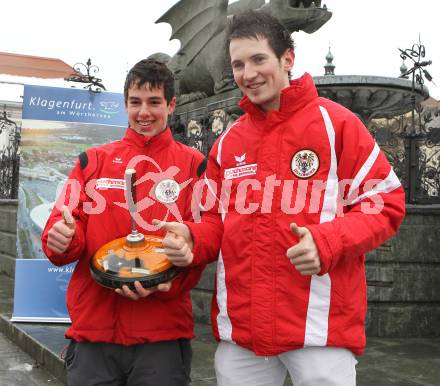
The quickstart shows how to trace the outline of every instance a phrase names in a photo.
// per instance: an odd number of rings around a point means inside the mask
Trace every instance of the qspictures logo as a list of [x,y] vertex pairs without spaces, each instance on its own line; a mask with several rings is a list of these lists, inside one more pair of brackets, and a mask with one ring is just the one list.
[[[178,206],[179,197],[185,189],[191,189],[191,205],[192,216],[196,222],[200,220],[200,211],[216,211],[225,216],[229,210],[246,216],[255,212],[270,213],[274,210],[279,210],[288,215],[301,213],[316,214],[322,210],[323,195],[329,195],[329,185],[336,192],[331,194],[336,217],[345,217],[347,207],[359,204],[361,213],[374,215],[380,213],[385,208],[382,194],[390,192],[401,185],[392,169],[386,179],[374,179],[364,180],[360,185],[356,180],[348,179],[337,181],[327,181],[316,179],[278,179],[273,174],[260,181],[255,178],[241,178],[232,190],[232,180],[226,177],[219,183],[206,177],[196,181],[192,178],[179,183],[177,178],[182,172],[178,166],[170,166],[164,171],[155,160],[145,155],[137,155],[127,165],[127,169],[134,169],[139,162],[151,163],[146,174],[136,176],[135,187],[148,180],[153,182],[150,191],[136,202],[137,212],[134,217],[137,224],[147,230],[157,230],[159,227],[153,225],[140,216],[141,212],[153,205],[164,205],[167,209],[163,221],[166,221],[170,213],[180,223],[183,219],[181,210],[188,211],[187,207]],[[87,181],[84,188],[86,195],[92,200],[82,203],[82,208],[88,215],[101,214],[105,209],[107,204],[101,190],[118,189],[125,191],[125,202],[114,202],[113,204],[127,210],[129,202],[133,202],[134,195],[126,189],[125,180],[106,177]],[[80,205],[81,184],[76,179],[69,179],[56,206],[66,205],[72,210]],[[262,202],[252,201],[253,191],[261,191]],[[349,192],[345,196],[343,192]]]

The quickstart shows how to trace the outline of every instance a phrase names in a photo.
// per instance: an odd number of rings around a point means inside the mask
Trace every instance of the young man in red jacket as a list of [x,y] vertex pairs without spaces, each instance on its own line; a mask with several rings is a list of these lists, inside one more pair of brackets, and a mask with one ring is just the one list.
[[213,334],[220,342],[214,359],[218,386],[259,385],[283,385],[287,370],[296,386],[352,386],[356,384],[355,355],[361,355],[365,346],[366,283],[364,255],[395,234],[404,216],[405,209],[404,192],[388,161],[360,120],[343,106],[319,97],[311,76],[306,73],[301,78],[290,81],[289,74],[294,62],[293,42],[287,29],[272,17],[262,12],[252,11],[233,17],[228,32],[228,47],[235,81],[244,95],[239,105],[246,112],[216,142],[211,150],[205,176],[208,191],[202,223],[163,223],[168,232],[164,243],[170,259],[189,266],[197,266],[218,259],[212,317]]
[[[189,291],[198,282],[203,265],[185,268],[174,281],[146,290],[137,281],[133,292],[126,286],[114,291],[95,283],[89,271],[89,260],[100,247],[110,241],[128,235],[131,229],[131,219],[128,210],[117,203],[125,203],[124,190],[124,173],[127,167],[135,168],[137,177],[136,195],[143,204],[138,204],[137,230],[145,234],[165,234],[152,226],[152,219],[192,220],[191,202],[193,185],[198,179],[196,172],[204,157],[196,150],[175,142],[167,125],[167,118],[175,109],[174,76],[164,64],[151,60],[142,60],[131,69],[126,78],[124,92],[129,124],[123,139],[88,150],[80,156],[69,178],[70,188],[57,204],[57,208],[70,204],[74,224],[67,223],[58,209],[53,210],[42,236],[43,250],[56,266],[78,261],[67,290],[67,304],[72,323],[66,334],[71,341],[66,353],[67,383],[72,386],[95,385],[161,385],[186,386],[189,382],[191,355],[190,339],[194,337],[191,302]],[[174,193],[166,197],[166,191],[171,189]]]

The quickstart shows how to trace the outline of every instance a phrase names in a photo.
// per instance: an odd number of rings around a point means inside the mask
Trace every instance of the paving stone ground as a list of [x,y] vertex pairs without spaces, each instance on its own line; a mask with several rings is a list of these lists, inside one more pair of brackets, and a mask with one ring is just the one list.
[[1,333],[0,334],[0,386],[61,386],[65,384],[57,380],[57,379],[37,362],[19,348]]

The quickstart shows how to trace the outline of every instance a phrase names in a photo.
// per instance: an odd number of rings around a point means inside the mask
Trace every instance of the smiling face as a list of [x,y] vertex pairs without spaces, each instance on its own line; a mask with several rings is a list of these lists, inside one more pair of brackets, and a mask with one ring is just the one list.
[[138,133],[147,136],[155,136],[162,132],[166,129],[168,116],[174,111],[176,103],[175,97],[171,99],[170,103],[167,103],[164,94],[164,90],[163,86],[151,88],[149,83],[145,83],[140,87],[136,84],[129,88],[127,97],[126,106],[130,127]]
[[230,43],[229,48],[234,79],[240,89],[254,104],[259,106],[263,111],[278,110],[280,105],[280,98],[281,90],[289,86],[289,80],[288,73],[293,66],[294,58],[292,50],[288,49],[279,59],[270,46],[267,39],[256,38],[233,38]]

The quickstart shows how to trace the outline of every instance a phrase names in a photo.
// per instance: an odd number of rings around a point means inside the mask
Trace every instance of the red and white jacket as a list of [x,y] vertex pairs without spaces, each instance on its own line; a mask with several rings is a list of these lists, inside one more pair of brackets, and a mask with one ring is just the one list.
[[[191,302],[189,292],[199,280],[203,265],[184,270],[173,280],[170,292],[156,292],[147,297],[134,301],[116,294],[113,290],[101,286],[92,279],[89,269],[89,260],[100,247],[109,241],[128,235],[131,230],[131,219],[128,210],[117,203],[126,203],[124,195],[124,174],[127,166],[134,162],[138,183],[136,193],[140,218],[137,229],[144,234],[163,234],[164,232],[154,232],[150,226],[153,219],[173,221],[192,220],[191,206],[193,187],[198,179],[196,171],[204,157],[196,150],[175,142],[169,129],[154,137],[145,137],[128,128],[122,140],[87,150],[87,156],[82,155],[70,175],[68,187],[61,195],[57,206],[70,203],[76,223],[76,233],[66,253],[60,255],[53,252],[47,247],[48,232],[56,221],[61,219],[60,211],[55,207],[42,234],[42,248],[53,264],[62,265],[77,261],[67,292],[67,305],[72,323],[65,336],[78,341],[118,343],[125,345],[193,337],[193,323]],[[164,204],[152,194],[156,185],[166,179],[172,179],[180,184],[181,190],[175,203]],[[78,197],[74,198],[72,193],[75,189]]]
[[[308,346],[335,346],[347,348],[360,355],[365,347],[365,319],[367,300],[364,254],[380,245],[397,231],[405,212],[404,190],[387,160],[361,121],[351,112],[337,103],[319,97],[310,75],[305,74],[302,78],[292,81],[290,86],[282,91],[279,111],[263,112],[245,96],[239,105],[246,111],[217,141],[211,151],[205,175],[208,190],[201,223],[188,223],[194,238],[194,265],[207,263],[218,258],[215,298],[212,309],[212,322],[215,338],[234,342],[265,357]],[[322,268],[318,275],[302,276],[286,257],[287,249],[299,242],[288,226],[293,222],[311,231],[319,252]]]

